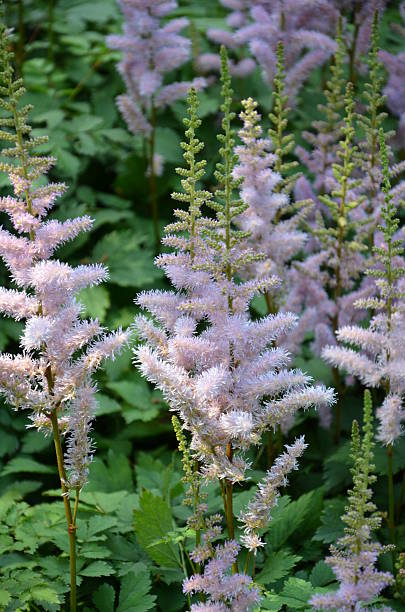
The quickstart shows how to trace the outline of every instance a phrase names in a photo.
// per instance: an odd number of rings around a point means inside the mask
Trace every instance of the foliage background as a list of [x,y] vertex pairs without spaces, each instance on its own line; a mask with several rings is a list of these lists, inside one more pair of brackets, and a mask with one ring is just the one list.
[[[120,31],[121,15],[115,0],[9,0],[4,4],[6,24],[14,28],[17,68],[24,77],[27,89],[26,100],[34,105],[32,120],[35,134],[49,134],[49,143],[43,150],[59,158],[54,178],[61,178],[70,186],[55,214],[61,219],[88,213],[95,220],[94,231],[63,248],[59,256],[77,262],[104,261],[110,269],[110,282],[81,294],[87,313],[111,328],[130,325],[137,310],[132,301],[139,289],[165,287],[165,280],[153,264],[154,242],[142,141],[128,133],[113,100],[124,88],[115,67],[119,56],[105,47],[106,34]],[[186,601],[181,591],[182,563],[178,542],[187,541],[180,463],[169,414],[158,392],[153,391],[132,366],[130,349],[106,368],[99,378],[99,405],[94,434],[97,450],[88,485],[83,492],[78,525],[80,594],[85,610],[143,612],[153,608],[168,612],[185,609]],[[61,610],[68,587],[68,555],[62,504],[60,500],[51,441],[26,428],[28,419],[2,405],[0,412],[0,610]],[[258,580],[269,592],[262,609],[305,609],[313,589],[331,584],[334,576],[322,561],[330,543],[342,534],[341,515],[350,478],[348,436],[335,448],[328,433],[318,427],[314,413],[302,415],[290,435],[305,433],[309,445],[301,467],[274,513],[267,539],[268,559],[264,567],[259,567]],[[156,152],[165,158],[164,173],[157,181],[162,228],[170,218],[173,206],[169,193],[180,188],[174,169],[182,161],[180,145],[185,103],[179,100],[158,117]],[[209,46],[204,35],[207,27],[225,27],[225,11],[216,0],[180,0],[176,15],[189,17],[194,57]],[[218,153],[215,132],[219,125],[219,86],[215,82],[200,96],[203,125],[199,136],[205,141],[209,182]],[[298,144],[302,142],[300,134],[316,116],[316,103],[322,101],[321,85],[326,75],[317,69],[303,89],[291,123]],[[265,122],[272,105],[271,93],[258,70],[249,77],[234,82],[235,104],[247,94],[257,99]],[[404,42],[389,26],[400,21],[397,2],[390,2],[381,23],[380,47],[396,53],[405,48]],[[304,347],[295,363],[326,384],[332,384],[330,369]],[[344,397],[343,429],[348,435],[352,419],[361,415],[361,389],[356,387]],[[376,447],[376,463],[379,477],[374,497],[379,508],[386,508],[386,463],[384,449]],[[3,317],[0,322],[0,350],[17,350],[20,325]],[[394,472],[405,469],[405,441],[394,447]],[[193,60],[171,78],[188,79],[194,75]],[[267,464],[263,456],[256,460],[253,480],[259,480]],[[235,509],[247,503],[249,488],[236,492]],[[221,499],[209,490],[209,511],[221,508]],[[258,315],[264,312],[264,304],[259,298],[253,303]],[[405,548],[405,526],[399,528],[400,547]],[[398,600],[389,604],[397,610],[405,610],[405,603]],[[6,270],[0,267],[1,284],[8,284]],[[4,191],[7,179],[1,176],[0,187]],[[395,127],[395,119],[389,119],[386,127]],[[389,556],[383,562],[390,567]]]

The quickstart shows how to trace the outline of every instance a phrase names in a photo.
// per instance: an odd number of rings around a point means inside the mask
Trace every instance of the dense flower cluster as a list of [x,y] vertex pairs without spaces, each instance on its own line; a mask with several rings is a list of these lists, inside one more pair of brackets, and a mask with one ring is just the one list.
[[35,428],[49,431],[54,426],[67,436],[65,463],[67,470],[65,488],[80,488],[86,483],[94,446],[89,437],[94,410],[95,385],[91,376],[100,366],[105,358],[114,356],[127,341],[127,335],[120,331],[108,335],[96,320],[82,319],[82,307],[76,295],[83,288],[101,283],[108,276],[104,266],[96,264],[73,267],[52,257],[57,247],[74,238],[81,232],[91,229],[92,220],[87,216],[61,222],[45,218],[66,188],[62,183],[42,183],[37,180],[47,173],[55,162],[54,158],[34,154],[33,149],[47,140],[31,137],[27,117],[30,107],[18,105],[24,91],[21,80],[14,80],[7,49],[8,41],[7,31],[2,30],[1,39],[2,71],[0,75],[2,86],[0,104],[5,114],[0,120],[1,138],[11,145],[2,150],[2,156],[10,161],[1,163],[0,169],[8,174],[15,195],[0,198],[0,210],[8,215],[15,232],[0,228],[0,254],[10,274],[15,289],[0,288],[0,312],[17,320],[25,319],[25,326],[20,341],[22,353],[17,355],[0,354],[0,391],[14,408],[30,410],[30,419]]
[[339,582],[338,591],[314,596],[310,602],[315,609],[347,611],[366,609],[386,586],[393,583],[392,573],[379,571],[376,567],[377,558],[390,548],[372,540],[372,532],[381,526],[381,517],[376,512],[376,507],[372,500],[372,491],[369,486],[375,481],[373,459],[372,405],[370,392],[366,391],[364,405],[364,435],[361,441],[357,422],[354,420],[352,429],[353,488],[349,493],[349,504],[342,519],[345,524],[345,535],[338,540],[336,546],[331,546],[331,556],[325,560],[332,568]]
[[259,593],[257,588],[253,586],[252,578],[244,573],[236,573],[232,574],[228,572],[236,559],[240,548],[236,541],[228,541],[223,545],[216,546],[212,557],[206,564],[202,574],[196,574],[184,581],[183,587],[184,593],[202,593],[208,597],[204,603],[193,604],[190,608],[191,612],[225,612],[230,609],[236,612],[251,610],[255,604],[259,603]]
[[359,308],[370,308],[375,312],[370,321],[368,329],[358,326],[345,326],[338,329],[337,338],[341,342],[358,347],[356,351],[350,348],[331,346],[325,348],[323,354],[327,361],[360,379],[363,384],[369,387],[382,387],[387,393],[384,402],[377,412],[379,420],[379,438],[385,445],[391,445],[402,433],[401,421],[405,415],[402,405],[402,398],[405,388],[402,374],[404,365],[404,316],[402,303],[403,299],[403,278],[405,271],[403,256],[402,240],[395,237],[399,225],[390,190],[388,162],[384,139],[381,137],[382,156],[385,164],[383,192],[385,196],[385,203],[382,209],[383,225],[378,227],[382,235],[378,244],[374,249],[377,264],[367,272],[375,279],[375,294],[369,298],[357,301],[355,305]]
[[[226,479],[235,482],[243,480],[248,466],[242,452],[252,444],[257,444],[263,431],[293,417],[298,409],[333,401],[333,393],[320,386],[312,387],[308,376],[300,371],[286,368],[290,358],[284,349],[270,346],[278,337],[295,324],[296,317],[289,313],[266,317],[258,321],[250,321],[248,305],[255,292],[271,290],[278,282],[277,277],[263,277],[242,283],[236,282],[235,273],[256,261],[257,256],[245,238],[245,233],[238,233],[230,226],[230,220],[246,210],[246,205],[232,198],[232,192],[238,182],[223,173],[226,167],[233,170],[229,160],[219,167],[226,187],[215,195],[225,198],[212,204],[218,212],[215,221],[201,217],[195,197],[184,182],[190,203],[189,214],[177,211],[181,221],[169,228],[164,243],[176,247],[176,253],[160,255],[156,263],[164,269],[176,289],[176,293],[156,291],[140,294],[138,304],[150,311],[161,325],[156,326],[141,316],[136,326],[147,344],[137,349],[137,356],[142,373],[162,390],[170,406],[180,413],[184,427],[192,433],[191,445],[206,477]],[[233,158],[229,112],[226,108],[222,154]],[[173,229],[188,232],[188,238],[170,233]],[[223,250],[220,259],[216,256],[220,246]],[[205,324],[201,331],[197,331],[203,320]],[[193,175],[190,168],[187,181]],[[229,453],[230,445],[235,452]]]
[[[223,5],[235,10],[228,16],[228,25],[232,28],[231,32],[211,29],[207,33],[209,38],[224,45],[232,51],[248,47],[252,56],[262,69],[265,80],[270,84],[275,77],[277,61],[277,45],[281,40],[286,51],[286,67],[287,71],[286,88],[290,104],[294,104],[299,89],[308,78],[313,69],[323,64],[336,51],[336,45],[330,35],[335,33],[338,12],[332,3],[321,0],[317,2],[317,11],[313,11],[313,3],[309,1],[297,3],[286,0],[252,2],[251,0],[222,0]],[[234,76],[243,76],[251,72],[255,64],[251,58],[243,58],[238,60],[233,68]],[[206,69],[219,67],[218,57],[213,53],[202,55],[199,62],[201,67]]]
[[286,193],[280,191],[281,175],[275,171],[276,153],[272,152],[273,146],[270,138],[263,138],[260,123],[260,116],[257,112],[257,103],[250,98],[241,102],[244,109],[240,115],[244,126],[238,133],[243,144],[235,148],[239,161],[234,170],[234,176],[243,179],[241,190],[241,199],[249,206],[236,221],[241,229],[249,233],[249,240],[259,253],[263,253],[264,259],[255,263],[249,273],[250,278],[260,278],[270,274],[276,274],[285,284],[289,261],[302,249],[306,239],[306,235],[299,226],[306,211],[302,209],[300,213],[295,212]]
[[132,133],[148,136],[153,128],[153,116],[151,116],[151,107],[160,108],[169,105],[179,98],[185,97],[191,85],[197,89],[205,87],[205,79],[197,78],[190,82],[175,82],[165,85],[164,80],[165,73],[177,69],[190,59],[190,40],[180,34],[188,24],[188,20],[183,18],[173,19],[162,25],[160,21],[178,7],[176,0],[156,0],[152,3],[147,0],[119,0],[119,4],[124,17],[123,34],[109,36],[107,42],[110,48],[120,50],[124,55],[118,65],[118,69],[126,85],[127,93],[117,97],[117,104]]

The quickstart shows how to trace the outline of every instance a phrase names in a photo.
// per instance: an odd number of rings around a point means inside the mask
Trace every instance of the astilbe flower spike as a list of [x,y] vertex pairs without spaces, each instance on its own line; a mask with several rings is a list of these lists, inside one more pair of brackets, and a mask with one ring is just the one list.
[[[244,127],[238,132],[243,144],[235,148],[239,161],[234,170],[234,176],[243,178],[240,192],[242,200],[248,204],[248,208],[237,218],[238,227],[249,232],[249,241],[265,256],[248,270],[248,278],[259,278],[275,273],[285,286],[288,262],[297,255],[305,243],[306,235],[299,227],[305,212],[297,213],[291,205],[287,194],[278,189],[283,177],[276,169],[277,152],[272,153],[272,143],[270,138],[263,138],[260,123],[260,116],[257,112],[257,102],[250,98],[242,101],[243,110],[240,116]],[[270,295],[266,294],[269,313],[277,311],[277,307]],[[283,291],[276,291],[275,299],[283,297]]]
[[[222,5],[235,10],[229,17],[228,22],[231,32],[213,29],[207,31],[208,37],[215,42],[223,44],[233,53],[237,54],[237,61],[231,68],[235,76],[244,76],[253,70],[254,63],[250,57],[243,57],[244,46],[248,46],[251,55],[261,68],[266,83],[272,83],[277,69],[277,45],[280,40],[283,44],[286,52],[286,90],[290,105],[295,106],[297,95],[301,87],[314,69],[324,64],[335,51],[336,46],[329,34],[335,30],[338,13],[333,3],[323,0],[317,0],[317,11],[313,10],[313,2],[305,0],[297,4],[292,0],[222,0]],[[199,61],[200,68],[210,69],[219,67],[218,56],[212,53],[202,55]]]
[[[405,149],[405,51],[401,51],[396,55],[382,49],[379,53],[380,57],[388,72],[388,80],[384,89],[384,93],[387,97],[387,106],[391,112],[399,118],[399,127],[397,133],[396,141],[399,148]],[[400,4],[400,11],[404,24],[405,24],[405,1]],[[405,26],[399,27],[399,32],[403,37],[405,34]]]
[[[0,312],[17,320],[25,320],[25,326],[20,339],[22,354],[0,354],[0,392],[15,410],[29,410],[30,425],[47,433],[53,432],[60,479],[69,531],[71,562],[71,611],[76,609],[75,543],[76,513],[72,513],[69,497],[72,490],[76,492],[76,510],[81,488],[86,484],[94,449],[90,434],[94,414],[95,388],[92,376],[106,358],[113,357],[127,341],[127,334],[120,330],[108,335],[96,320],[86,320],[81,317],[82,307],[77,298],[78,291],[85,287],[100,284],[107,276],[106,268],[97,264],[74,267],[52,258],[57,247],[91,228],[92,220],[85,216],[63,222],[45,219],[57,199],[67,187],[60,183],[39,184],[38,179],[43,179],[55,162],[55,158],[42,156],[34,152],[35,147],[46,142],[46,137],[32,137],[28,121],[29,105],[21,106],[20,100],[25,91],[22,80],[14,78],[7,30],[1,25],[0,34],[0,106],[4,113],[0,120],[0,137],[10,145],[2,150],[2,157],[7,160],[0,163],[0,170],[8,174],[15,195],[0,198],[0,210],[9,216],[14,233],[0,227],[0,254],[10,274],[15,289],[0,288]],[[67,438],[64,456],[61,435]]]
[[315,610],[337,610],[341,611],[366,610],[385,587],[393,583],[392,573],[379,571],[375,566],[379,556],[391,548],[372,539],[372,534],[381,526],[381,515],[376,512],[376,507],[372,500],[371,486],[375,481],[373,458],[373,423],[371,393],[366,389],[364,397],[364,415],[363,438],[361,439],[357,422],[353,420],[351,449],[353,482],[353,489],[349,491],[347,508],[341,520],[345,523],[345,533],[330,550],[332,554],[326,560],[333,570],[340,584],[337,591],[313,596],[310,602]]
[[[359,145],[359,150],[356,156],[357,167],[360,172],[361,180],[359,191],[365,198],[365,206],[359,208],[357,212],[361,221],[367,223],[368,242],[371,248],[374,243],[374,237],[377,225],[381,222],[381,209],[384,203],[384,195],[380,187],[382,181],[381,160],[379,146],[379,133],[387,114],[383,110],[386,100],[386,96],[382,95],[382,65],[379,59],[378,35],[378,13],[375,12],[371,36],[371,45],[368,57],[369,76],[364,88],[363,97],[365,101],[365,107],[357,116],[357,121],[363,135]],[[395,204],[399,204],[405,193],[405,181],[400,179],[391,188],[390,193]],[[398,178],[405,168],[405,163],[399,163],[390,168],[390,175],[394,180]],[[390,139],[396,133],[392,131],[386,133],[386,140]],[[390,160],[393,156],[387,144],[387,152]]]
[[191,43],[181,32],[189,23],[186,18],[172,19],[163,24],[160,22],[178,7],[177,0],[117,0],[124,17],[123,34],[111,35],[106,39],[109,48],[121,51],[123,55],[118,65],[118,70],[124,81],[127,92],[117,97],[117,105],[131,132],[145,138],[148,151],[148,172],[150,183],[150,194],[157,249],[160,241],[155,177],[162,173],[164,160],[155,151],[155,135],[158,110],[170,105],[180,98],[184,98],[192,85],[196,90],[206,87],[206,80],[199,76],[191,82],[185,81],[173,82],[169,84],[164,83],[165,74],[180,67],[189,60]]
[[[354,157],[356,150],[354,143],[353,108],[354,107],[352,85],[348,83],[345,100],[345,116],[341,129],[341,138],[337,154],[337,160],[332,166],[332,175],[328,180],[328,191],[318,197],[326,210],[317,212],[315,229],[311,229],[314,241],[311,245],[311,251],[304,261],[295,263],[291,270],[291,277],[289,283],[290,291],[286,301],[295,312],[303,315],[295,335],[295,344],[299,346],[307,331],[314,331],[315,338],[311,349],[320,356],[323,346],[335,342],[335,332],[341,323],[355,321],[360,318],[353,307],[354,296],[359,297],[370,294],[368,284],[358,286],[358,281],[365,266],[364,259],[364,227],[354,216],[356,209],[362,204],[363,198],[357,192],[359,181],[354,178]],[[338,440],[340,428],[340,403],[336,406],[335,437]],[[336,388],[340,388],[339,372],[334,368],[333,373]]]
[[342,31],[342,21],[339,17],[336,39],[337,48],[330,66],[330,77],[327,81],[323,93],[327,103],[318,105],[318,112],[324,118],[317,118],[312,124],[312,130],[303,132],[303,138],[311,146],[310,151],[301,146],[296,146],[296,153],[301,162],[314,177],[312,185],[306,177],[300,177],[295,188],[297,197],[308,197],[308,193],[318,203],[318,207],[322,208],[317,196],[328,191],[328,179],[333,178],[332,165],[338,161],[337,154],[341,137],[341,130],[343,125],[345,77],[344,72],[344,63],[346,52]]
[[405,326],[403,302],[403,278],[405,274],[402,240],[396,238],[399,222],[391,194],[387,151],[384,136],[381,130],[380,143],[383,178],[382,190],[384,195],[384,204],[381,211],[383,222],[378,228],[382,234],[378,246],[374,246],[375,266],[366,271],[375,280],[375,294],[366,299],[360,299],[354,305],[359,308],[368,308],[376,313],[371,317],[368,329],[358,326],[343,326],[336,331],[339,342],[358,347],[358,351],[343,346],[328,346],[323,351],[323,357],[335,367],[339,368],[358,378],[365,386],[381,388],[386,392],[385,400],[377,412],[379,423],[377,438],[387,446],[389,481],[389,523],[392,534],[394,530],[394,510],[392,464],[392,445],[403,432],[401,422],[405,416],[402,399],[405,389],[403,373],[404,369],[404,334]]
[[[157,258],[157,265],[163,268],[175,288],[175,292],[154,291],[140,294],[136,301],[153,315],[154,321],[139,316],[135,324],[146,343],[135,350],[136,360],[143,375],[162,391],[171,409],[177,412],[183,428],[189,438],[192,457],[198,462],[200,474],[207,479],[220,481],[223,493],[225,515],[229,540],[234,541],[233,486],[245,479],[249,465],[245,457],[245,450],[259,442],[263,432],[278,425],[283,418],[293,417],[298,410],[335,401],[333,391],[322,386],[312,387],[308,376],[298,370],[288,370],[289,354],[283,349],[272,346],[273,341],[286,330],[295,324],[295,316],[288,313],[268,316],[255,322],[250,319],[248,306],[255,293],[271,289],[279,280],[271,276],[239,283],[243,269],[258,260],[259,256],[248,242],[248,234],[234,227],[234,220],[246,210],[247,205],[233,195],[241,182],[232,175],[236,162],[231,122],[234,116],[231,110],[232,93],[226,54],[222,49],[223,116],[220,153],[221,161],[217,166],[216,176],[219,185],[214,198],[196,188],[196,172],[201,180],[204,163],[196,162],[195,156],[202,148],[194,133],[199,123],[196,116],[197,99],[192,91],[189,98],[189,117],[186,121],[187,141],[184,145],[187,168],[180,171],[184,193],[174,197],[187,203],[188,210],[175,212],[179,221],[169,227],[164,243],[175,248],[173,253],[163,254]],[[204,201],[217,213],[214,219],[202,217],[201,206]],[[237,575],[237,558],[232,563],[233,573]],[[205,582],[204,592],[211,592]]]

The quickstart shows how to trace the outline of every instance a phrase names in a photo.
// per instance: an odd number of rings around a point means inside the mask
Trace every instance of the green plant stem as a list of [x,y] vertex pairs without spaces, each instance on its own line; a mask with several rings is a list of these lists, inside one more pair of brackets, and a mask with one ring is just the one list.
[[401,512],[405,494],[405,471],[404,469],[403,475],[402,482],[399,495],[397,507],[397,522],[401,521],[400,520]]
[[390,533],[391,539],[392,544],[395,544],[395,523],[394,514],[395,510],[394,487],[393,477],[392,454],[392,446],[390,443],[387,447],[387,453],[388,475],[388,500],[389,504],[388,521],[388,525]]
[[149,140],[149,193],[151,205],[153,221],[155,241],[155,250],[158,254],[160,247],[159,215],[158,208],[156,183],[156,178],[154,166],[155,145],[156,127],[156,109],[152,100],[150,121],[151,125],[151,130]]
[[75,513],[73,517],[69,497],[69,492],[66,486],[66,474],[64,464],[62,447],[57,414],[56,409],[51,412],[50,418],[52,425],[53,435],[59,476],[68,529],[69,541],[70,573],[70,612],[76,612],[76,530],[77,528],[76,523],[77,507],[79,500],[78,491],[76,495],[75,506]]
[[[226,503],[224,509],[226,517],[227,528],[228,534],[229,539],[233,540],[235,537],[234,521],[233,510],[233,485],[230,480],[226,479],[225,482],[225,495]],[[233,453],[232,445],[228,442],[226,449],[226,454],[229,460],[232,461]],[[238,564],[237,559],[232,565],[232,573],[238,573]]]

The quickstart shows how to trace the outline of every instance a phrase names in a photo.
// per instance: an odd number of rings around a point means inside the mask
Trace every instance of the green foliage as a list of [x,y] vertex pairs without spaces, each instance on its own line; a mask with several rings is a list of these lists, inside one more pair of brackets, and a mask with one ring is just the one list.
[[293,568],[302,559],[298,555],[294,555],[285,550],[281,550],[269,554],[262,569],[255,579],[260,584],[269,585],[288,575]]
[[180,558],[178,547],[170,542],[160,542],[173,529],[173,518],[169,503],[159,496],[155,496],[147,490],[144,490],[140,496],[139,501],[139,509],[134,510],[134,526],[138,541],[142,547],[154,562],[165,568],[176,568],[180,566]]
[[[94,219],[94,231],[59,249],[59,256],[73,264],[102,260],[110,269],[110,283],[81,292],[84,314],[98,318],[107,328],[131,325],[136,309],[131,302],[140,288],[168,289],[161,271],[153,264],[154,242],[142,139],[129,134],[113,101],[124,89],[115,65],[120,57],[106,47],[105,36],[121,29],[121,16],[115,0],[26,0],[18,2],[5,1],[5,23],[13,29],[6,52],[17,51],[16,74],[24,76],[27,92],[11,87],[7,104],[21,103],[23,124],[30,104],[31,132],[27,125],[26,142],[37,142],[40,155],[52,153],[44,135],[49,134],[58,166],[50,172],[53,181],[63,178],[69,186],[52,218],[61,220],[86,213]],[[183,454],[185,483],[168,412],[161,396],[134,373],[130,349],[100,374],[97,415],[94,434],[97,450],[88,485],[81,493],[77,535],[79,544],[78,587],[80,610],[105,612],[160,609],[174,612],[189,608],[180,588],[185,572],[192,573],[187,556],[195,544],[195,532],[185,525],[192,509],[182,503],[195,468],[188,442],[177,426],[177,441]],[[183,239],[193,224],[183,209],[193,201],[197,217],[201,207],[210,204],[216,215],[204,229],[220,254],[227,249],[223,228],[230,227],[230,245],[244,237],[233,228],[232,219],[245,206],[238,198],[239,183],[232,178],[234,135],[232,125],[242,97],[258,98],[263,116],[270,113],[270,133],[277,156],[276,166],[286,178],[279,186],[290,194],[298,174],[293,149],[313,119],[320,120],[317,104],[325,93],[327,103],[322,109],[325,130],[338,130],[342,123],[346,52],[339,31],[337,38],[339,48],[329,68],[313,72],[302,92],[297,110],[287,109],[282,49],[280,45],[273,93],[258,70],[248,77],[231,82],[224,52],[222,86],[212,81],[204,93],[189,92],[187,120],[184,100],[160,111],[154,150],[165,158],[163,174],[155,179],[161,215],[160,228],[173,220],[173,205],[181,209],[169,227]],[[26,429],[27,417],[0,405],[0,610],[57,611],[67,608],[69,573],[66,529],[54,462],[52,441]],[[293,474],[287,496],[281,497],[265,534],[266,548],[257,552],[256,579],[264,593],[260,610],[310,610],[307,601],[318,590],[329,589],[333,576],[322,560],[330,544],[344,535],[342,519],[351,466],[348,427],[339,445],[331,447],[329,434],[315,430],[312,411],[300,418],[286,441],[304,433],[309,444],[298,473]],[[396,128],[396,119],[385,115],[384,78],[378,59],[378,41],[375,21],[367,73],[358,75],[357,85],[366,106],[350,110],[356,133],[347,124],[336,174],[340,182],[350,179],[371,154],[375,168],[383,159],[385,199],[382,224],[385,247],[374,251],[379,262],[371,274],[386,282],[391,264],[391,288],[403,274],[395,257],[401,254],[401,243],[396,240],[403,221],[389,196],[388,164],[402,159],[379,141],[379,129]],[[192,40],[193,64],[168,76],[168,83],[190,77],[200,51],[214,50],[206,36],[207,27],[226,28],[227,10],[216,0],[181,0],[176,15],[191,20],[187,32]],[[326,222],[326,231],[342,229],[348,248],[359,248],[352,234],[360,228],[345,223],[355,203],[345,200],[343,215],[336,207],[343,202],[340,194],[326,194],[333,223]],[[403,35],[389,24],[400,24],[397,3],[392,3],[381,18],[380,47],[396,53],[403,48]],[[377,478],[375,499],[380,509],[385,507],[386,450],[378,446],[373,449]],[[16,352],[22,324],[0,319],[0,350]],[[326,366],[308,352],[294,363],[328,385],[331,381]],[[392,447],[396,500],[398,504],[405,460],[404,439]],[[208,514],[221,510],[222,501],[215,484],[197,483],[195,490],[208,505]],[[257,449],[247,457],[254,463],[253,480],[257,481],[267,467],[266,454]],[[235,485],[235,515],[244,507],[252,491]],[[358,387],[343,406],[350,420],[361,402]],[[403,610],[399,578],[396,599],[384,600],[392,609]],[[217,153],[216,132],[222,120],[220,163],[214,176]],[[268,313],[263,297],[256,297],[253,307],[259,315]],[[7,124],[2,129],[7,146],[14,146],[15,136]],[[0,268],[1,285],[11,286],[4,267]],[[353,491],[363,490],[364,482],[359,472]],[[398,548],[405,546],[402,526],[398,528]],[[183,167],[179,144],[184,128]],[[9,194],[0,176],[1,196]],[[22,28],[19,28],[18,6],[22,5]],[[219,264],[226,267],[228,259],[219,257]],[[13,157],[4,157],[3,164],[12,163]],[[385,538],[385,524],[377,537]]]

